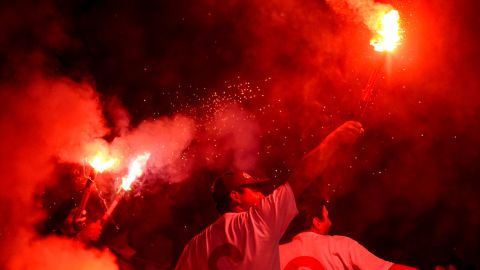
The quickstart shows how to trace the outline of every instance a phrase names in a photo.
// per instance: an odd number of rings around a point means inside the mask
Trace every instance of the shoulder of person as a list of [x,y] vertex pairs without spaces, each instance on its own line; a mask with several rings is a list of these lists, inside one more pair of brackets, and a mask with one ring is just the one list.
[[332,236],[328,236],[332,239],[338,242],[340,242],[346,244],[357,243],[357,241],[347,236],[339,235],[330,235]]

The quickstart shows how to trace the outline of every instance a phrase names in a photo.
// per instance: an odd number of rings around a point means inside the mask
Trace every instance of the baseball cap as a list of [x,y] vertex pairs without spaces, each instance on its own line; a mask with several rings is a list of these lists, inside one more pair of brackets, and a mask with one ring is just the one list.
[[214,180],[211,188],[212,194],[214,198],[219,198],[227,196],[231,193],[230,192],[242,186],[253,186],[265,184],[271,181],[267,179],[257,179],[253,177],[247,173],[242,171],[228,171],[221,176]]

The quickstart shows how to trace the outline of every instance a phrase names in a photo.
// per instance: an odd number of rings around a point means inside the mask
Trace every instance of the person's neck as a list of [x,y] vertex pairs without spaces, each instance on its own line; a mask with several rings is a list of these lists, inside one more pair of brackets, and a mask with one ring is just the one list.
[[326,229],[322,227],[318,228],[317,227],[313,227],[308,231],[321,235],[328,235],[328,229]]
[[237,213],[239,213],[247,211],[240,206],[241,205],[237,205],[233,207],[229,210],[232,212]]

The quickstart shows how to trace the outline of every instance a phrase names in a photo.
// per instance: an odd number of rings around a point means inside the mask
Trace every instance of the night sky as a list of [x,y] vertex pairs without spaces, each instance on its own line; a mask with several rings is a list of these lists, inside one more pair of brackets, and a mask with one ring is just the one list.
[[[365,128],[365,134],[352,149],[339,153],[316,187],[318,197],[329,197],[334,233],[353,237],[380,258],[423,268],[455,263],[461,269],[480,268],[480,202],[479,198],[480,160],[480,78],[479,4],[474,1],[432,1],[302,0],[105,1],[18,1],[0,4],[0,159],[0,269],[117,269],[114,254],[126,244],[137,251],[130,263],[137,269],[171,269],[186,242],[218,217],[209,190],[212,179],[228,169],[244,170],[255,176],[269,178],[279,183],[286,180],[303,155],[313,148],[330,132],[347,120],[359,120]],[[84,181],[84,159],[100,147],[124,159],[126,163],[114,170],[100,175],[87,210],[92,221],[102,216],[105,203],[110,204],[129,158],[147,151],[152,154],[144,174],[123,199],[96,246],[88,248],[61,235],[59,228],[70,210],[80,199]],[[369,42],[372,34],[353,5],[388,5],[400,11],[404,37],[398,49],[387,55],[374,51]],[[380,66],[372,100],[363,115],[359,115],[359,101],[369,77]]]

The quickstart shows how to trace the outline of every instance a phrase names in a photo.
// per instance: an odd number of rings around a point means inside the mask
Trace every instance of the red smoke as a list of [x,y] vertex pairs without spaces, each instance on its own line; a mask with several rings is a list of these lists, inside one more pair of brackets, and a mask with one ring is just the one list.
[[[88,249],[80,242],[64,238],[51,236],[43,239],[38,239],[32,240],[32,236],[26,235],[19,248],[15,250],[16,254],[11,259],[8,264],[7,269],[37,269],[41,270],[60,269],[83,269],[101,270],[103,269],[110,270],[119,269],[115,263],[116,259],[114,255],[106,250]],[[16,237],[23,238],[21,234]]]
[[[26,247],[16,238],[20,229],[32,232],[31,225],[43,216],[32,196],[49,183],[52,169],[58,160],[80,162],[85,156],[83,146],[100,144],[123,155],[125,159],[139,149],[154,148],[156,153],[148,180],[160,184],[187,179],[182,193],[175,193],[177,185],[159,188],[161,193],[150,194],[135,208],[140,217],[147,217],[149,222],[131,230],[140,235],[139,248],[153,260],[171,262],[183,244],[178,239],[189,238],[215,217],[213,208],[209,209],[208,179],[228,167],[236,167],[284,179],[302,155],[314,146],[330,131],[357,111],[358,98],[379,56],[368,45],[371,34],[348,4],[374,3],[370,1],[247,1],[120,2],[114,7],[108,2],[77,2],[62,5],[17,1],[0,9],[1,79],[1,122],[2,156],[1,213],[12,221],[2,221],[2,265],[13,252]],[[335,186],[334,228],[359,240],[388,258],[428,264],[452,256],[478,264],[478,183],[478,85],[478,6],[472,1],[396,1],[388,3],[399,10],[404,23],[405,38],[378,80],[374,102],[362,119],[367,133],[354,153],[357,158],[340,163],[324,179]],[[224,109],[200,110],[192,115],[183,111],[193,107],[212,106],[206,101],[213,96],[246,96],[243,92],[224,83],[238,77],[260,87],[248,93],[248,101]],[[158,236],[156,244],[169,251],[163,258],[148,247],[151,235]],[[150,214],[141,203],[154,205],[158,212]],[[107,114],[109,132],[105,127],[102,110]],[[182,204],[172,215],[171,203]],[[85,82],[95,82],[99,95]],[[102,101],[117,98],[102,109]]]
[[198,137],[203,140],[196,150],[200,156],[199,165],[203,164],[208,168],[215,169],[228,168],[249,171],[254,169],[257,163],[259,153],[260,129],[252,114],[235,104],[228,104],[218,108],[210,118],[203,124],[205,132]]
[[111,144],[110,150],[113,156],[125,159],[127,166],[129,158],[148,152],[151,154],[148,163],[147,169],[156,176],[172,182],[176,182],[184,179],[189,176],[189,168],[176,169],[175,165],[185,149],[190,143],[193,138],[195,130],[194,121],[184,116],[178,115],[171,119],[167,118],[142,122],[139,126],[130,130],[123,136],[115,138]]
[[2,132],[1,143],[2,159],[0,163],[2,181],[0,191],[2,219],[1,227],[2,255],[0,262],[9,269],[22,269],[29,268],[48,269],[48,265],[53,266],[57,258],[55,253],[51,255],[47,252],[63,251],[69,250],[70,265],[102,265],[110,269],[116,269],[114,258],[110,255],[88,250],[70,240],[64,239],[55,240],[41,239],[34,234],[33,225],[44,217],[40,205],[34,198],[44,187],[54,182],[52,171],[57,159],[77,157],[82,145],[105,133],[106,129],[103,123],[97,95],[88,84],[75,83],[65,78],[52,78],[34,73],[32,79],[20,85],[2,85],[1,97],[3,114],[0,123]]

